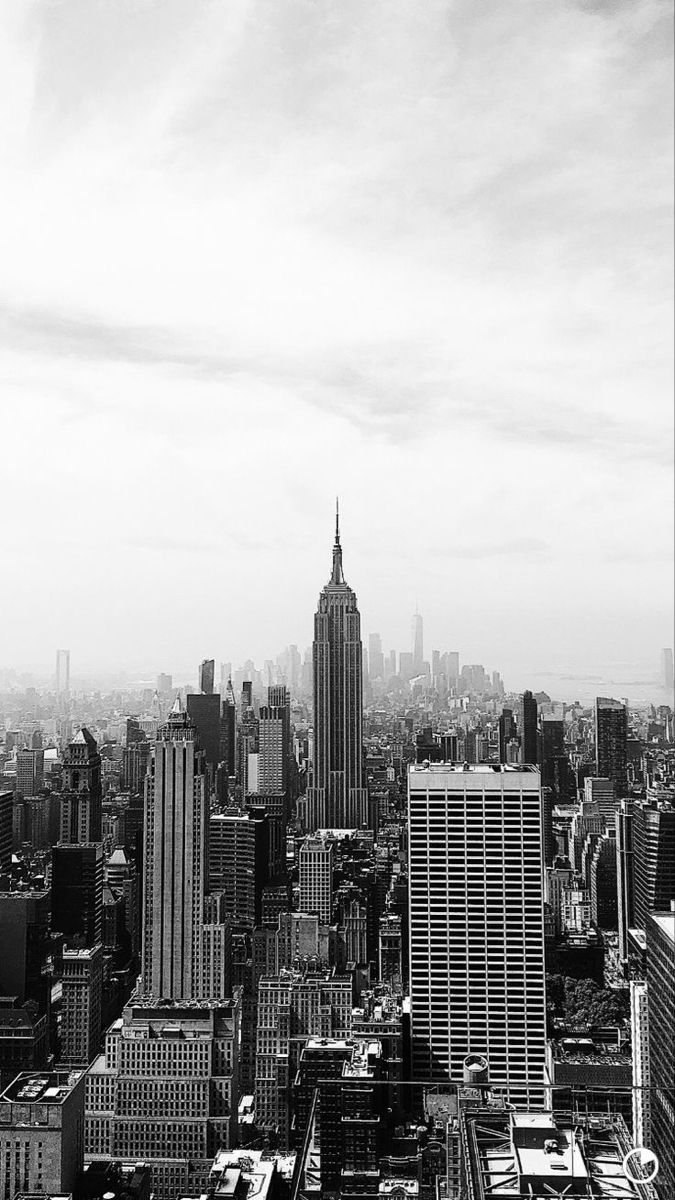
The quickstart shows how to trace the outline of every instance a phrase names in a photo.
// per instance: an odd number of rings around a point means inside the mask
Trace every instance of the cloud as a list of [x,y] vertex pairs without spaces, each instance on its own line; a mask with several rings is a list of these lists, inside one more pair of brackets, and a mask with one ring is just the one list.
[[[66,535],[75,521],[87,545],[134,557],[138,591],[157,596],[150,631],[118,607],[109,614],[119,647],[169,655],[176,645],[159,597],[202,613],[194,638],[230,639],[243,655],[309,636],[315,594],[325,568],[325,527],[337,489],[343,497],[351,570],[374,621],[395,638],[409,589],[428,588],[427,606],[439,625],[450,619],[466,641],[493,636],[489,612],[475,618],[477,587],[488,597],[494,569],[521,604],[493,652],[518,654],[518,627],[546,653],[550,629],[539,616],[554,594],[565,611],[564,636],[593,647],[617,638],[662,641],[667,590],[662,547],[671,544],[669,481],[672,379],[672,153],[670,5],[661,0],[622,3],[456,0],[277,0],[232,0],[227,5],[90,0],[58,4],[9,0],[0,41],[0,261],[0,378],[7,409],[5,483],[13,502],[11,545],[29,544],[56,587],[46,614],[31,573],[17,575],[5,655],[60,643],[85,602],[106,620],[96,589],[108,576],[97,559],[83,582],[68,567],[77,557]],[[653,588],[624,576],[616,532],[653,565]],[[100,646],[95,620],[81,616],[76,635]],[[197,586],[195,547],[207,560],[209,587]],[[585,587],[581,598],[569,558],[584,559]],[[611,629],[599,599],[610,593],[618,615]],[[282,595],[270,613],[269,578]],[[453,581],[454,559],[467,566]]]

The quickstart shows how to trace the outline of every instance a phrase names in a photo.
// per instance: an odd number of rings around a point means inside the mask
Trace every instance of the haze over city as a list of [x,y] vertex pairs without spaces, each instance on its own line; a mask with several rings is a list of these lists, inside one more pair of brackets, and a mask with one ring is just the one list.
[[290,642],[309,646],[316,597],[329,572],[334,494],[341,494],[346,578],[357,591],[365,630],[380,630],[386,646],[408,649],[414,604],[425,614],[426,642],[498,668],[518,688],[535,672],[648,680],[657,674],[659,648],[672,642],[670,214],[670,7],[661,2],[539,4],[295,3],[9,5],[5,6],[0,116],[4,168],[0,220],[0,380],[4,402],[5,568],[0,665],[48,673],[56,645],[71,648],[74,672],[190,670],[205,655],[261,662]]

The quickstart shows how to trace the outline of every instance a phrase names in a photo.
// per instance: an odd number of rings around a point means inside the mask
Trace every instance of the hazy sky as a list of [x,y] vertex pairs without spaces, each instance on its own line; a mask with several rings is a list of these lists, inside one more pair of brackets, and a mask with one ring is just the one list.
[[519,677],[525,667],[620,660],[653,664],[661,646],[672,643],[671,136],[672,82],[670,0],[460,0],[182,0],[4,0],[0,41],[0,374],[3,506],[0,665],[51,668],[56,646],[70,646],[73,668],[116,667],[180,670],[202,658],[272,657],[287,643],[309,644],[317,595],[329,574],[334,498],[340,492],[346,575],[359,597],[364,633],[380,629],[387,647],[408,648],[415,601],[425,615],[427,642]]

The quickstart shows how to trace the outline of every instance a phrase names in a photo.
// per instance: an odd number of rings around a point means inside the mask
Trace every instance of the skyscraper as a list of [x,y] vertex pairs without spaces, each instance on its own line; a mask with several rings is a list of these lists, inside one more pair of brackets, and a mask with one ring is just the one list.
[[215,668],[215,660],[203,660],[199,667],[199,686],[200,690],[203,694],[210,695],[214,694]]
[[82,727],[67,747],[64,754],[63,775],[63,790],[61,796],[61,817],[60,840],[62,844],[85,844],[101,841],[102,798],[101,761],[96,741],[87,728]]
[[368,658],[369,660],[369,671],[371,682],[378,679],[384,679],[384,655],[383,655],[381,638],[379,633],[370,633],[369,638]]
[[420,613],[416,610],[413,619],[412,627],[413,657],[413,666],[415,673],[420,673],[424,659],[423,642],[423,619]]
[[66,699],[69,695],[70,689],[70,650],[59,649],[56,654],[55,688],[57,697]]
[[145,800],[143,989],[157,998],[190,999],[200,996],[201,978],[201,934],[207,870],[208,816],[204,753],[197,746],[195,726],[176,699],[166,724],[159,729],[151,769],[145,781],[146,796]]
[[40,749],[25,748],[17,750],[16,761],[16,792],[25,798],[37,796],[44,786],[44,750]]
[[627,712],[625,706],[618,701],[598,696],[596,703],[596,776],[612,779],[617,798],[625,796],[627,787]]
[[359,613],[355,594],[344,579],[338,517],[337,516],[331,576],[321,593],[315,618],[313,653],[314,730],[314,760],[313,785],[307,796],[307,824],[311,831],[320,827],[359,828],[367,822],[367,792],[363,785],[362,714],[362,650]]
[[467,767],[433,763],[409,768],[409,882],[410,966],[414,1078],[462,1080],[463,1059],[470,1054],[487,1055],[492,1082],[507,1085],[515,1098],[542,1097],[546,1043],[545,1018],[542,865],[542,805],[539,773],[532,766],[514,768],[489,764]]
[[522,703],[521,750],[521,757],[523,764],[535,764],[539,761],[538,748],[538,711],[537,702],[531,691],[527,690],[523,694]]
[[667,910],[648,913],[646,923],[649,1063],[652,1141],[651,1147],[659,1158],[660,1168],[654,1184],[660,1200],[671,1200],[675,1193],[675,899]]
[[83,939],[85,946],[92,947],[101,942],[102,932],[103,881],[103,854],[102,843],[57,845],[53,848],[51,881],[52,895],[52,929],[70,938]]

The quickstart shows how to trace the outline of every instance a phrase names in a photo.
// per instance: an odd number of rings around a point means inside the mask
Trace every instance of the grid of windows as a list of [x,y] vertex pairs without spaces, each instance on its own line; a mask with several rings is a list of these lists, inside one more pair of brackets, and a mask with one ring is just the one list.
[[545,1025],[541,798],[538,773],[505,772],[497,775],[438,770],[429,778],[412,773],[409,800],[410,929],[414,1075],[418,1078],[462,1078],[463,1059],[471,1052],[488,1056],[492,1080],[509,1085],[542,1084],[545,1055]]

